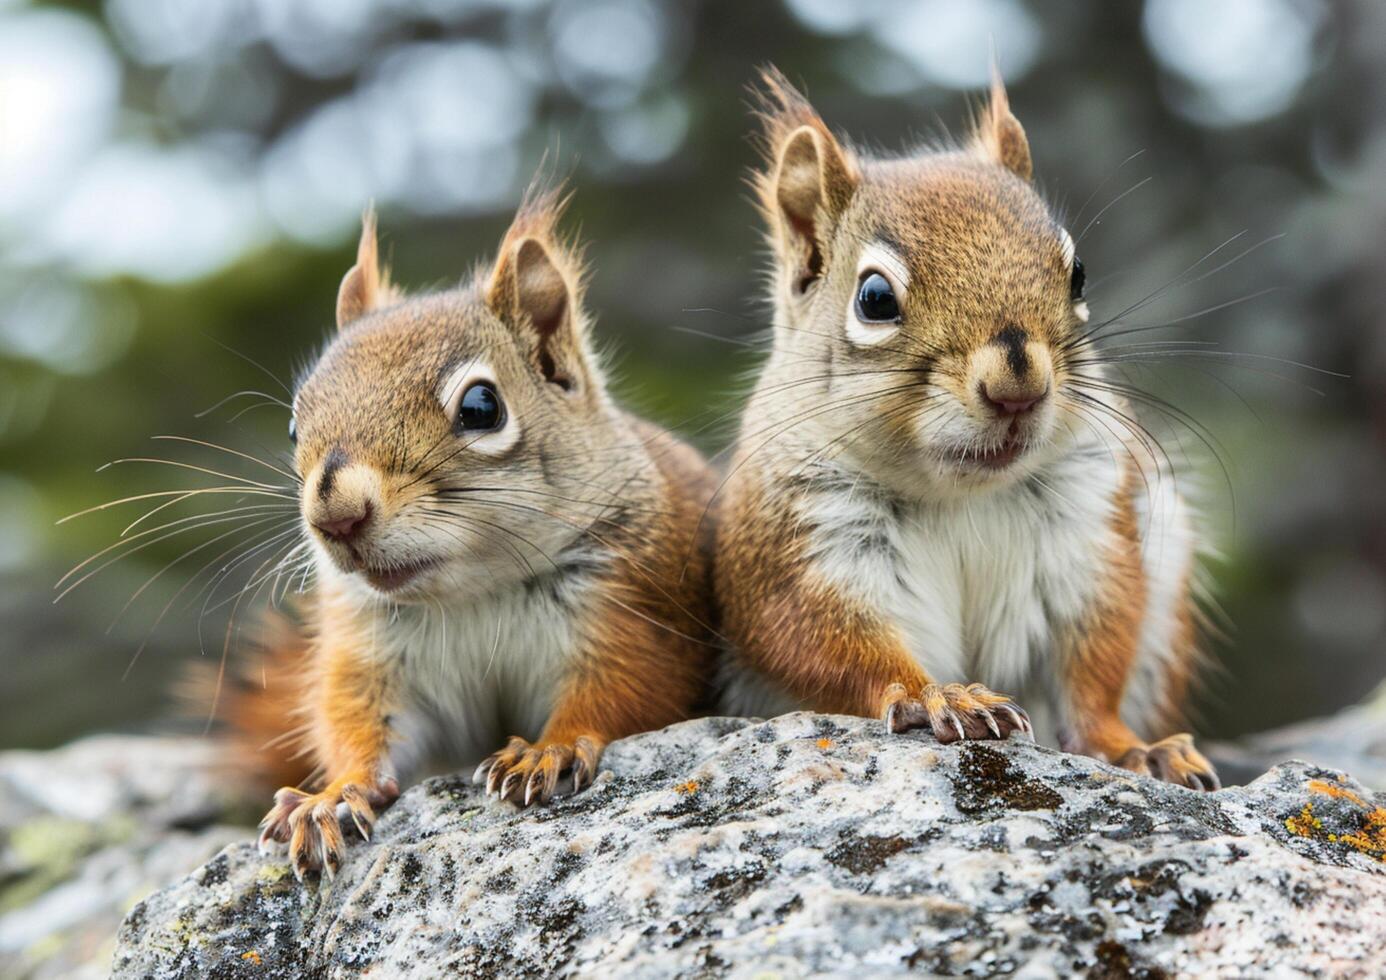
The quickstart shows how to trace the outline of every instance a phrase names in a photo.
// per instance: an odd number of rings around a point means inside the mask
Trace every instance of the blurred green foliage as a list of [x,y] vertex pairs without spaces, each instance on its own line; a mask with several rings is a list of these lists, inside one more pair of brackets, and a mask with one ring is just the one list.
[[[52,584],[69,567],[109,544],[140,511],[115,507],[55,527],[57,518],[121,496],[197,484],[198,480],[140,463],[95,470],[117,456],[215,459],[147,439],[176,433],[265,453],[286,450],[284,410],[237,400],[200,419],[196,414],[241,389],[282,395],[328,333],[337,282],[352,260],[354,213],[377,197],[385,249],[400,281],[414,289],[453,282],[493,250],[526,178],[547,152],[577,190],[569,224],[591,242],[592,306],[624,400],[715,453],[725,446],[758,355],[743,342],[764,330],[758,231],[741,179],[753,160],[744,85],[770,60],[805,85],[828,122],[871,146],[894,148],[965,121],[970,81],[985,77],[988,33],[993,29],[1045,191],[1074,219],[1097,316],[1109,315],[1164,284],[1208,250],[1243,230],[1245,245],[1286,234],[1215,275],[1176,287],[1137,319],[1148,324],[1227,304],[1171,327],[1170,337],[1208,339],[1259,358],[1155,361],[1132,372],[1213,430],[1228,478],[1190,434],[1166,425],[1171,446],[1189,446],[1188,478],[1202,486],[1220,559],[1211,572],[1231,625],[1202,712],[1209,732],[1232,735],[1353,702],[1381,678],[1386,618],[1386,528],[1382,508],[1386,357],[1379,234],[1386,223],[1386,19],[1372,0],[1327,4],[1266,1],[1250,19],[1205,25],[1204,47],[1168,48],[1192,8],[1179,2],[926,3],[949,46],[891,32],[907,3],[601,2],[613,21],[583,21],[575,4],[363,3],[367,18],[289,2],[277,20],[264,4],[224,2],[233,15],[132,34],[130,19],[167,17],[176,4],[0,5],[0,35],[36,13],[79,20],[101,38],[120,72],[101,146],[214,147],[231,162],[192,181],[98,197],[73,219],[92,236],[64,239],[46,225],[69,195],[86,202],[81,166],[41,209],[0,202],[0,339],[0,745],[50,745],[91,729],[145,727],[167,714],[169,682],[199,647],[196,608],[174,611],[123,678],[155,617],[183,581],[177,568],[158,580],[108,632],[127,597],[188,545],[174,538],[131,556],[52,605]],[[470,132],[447,108],[467,91],[438,88],[420,96],[443,117],[443,149],[400,129],[413,161],[389,180],[356,159],[388,157],[390,134],[421,109],[359,97],[357,142],[336,135],[314,151],[309,123],[327,108],[378,90],[430,45],[456,42],[508,58],[522,95],[482,91],[472,113],[504,95],[527,116],[506,141]],[[434,209],[409,166],[475,175],[443,189]],[[202,633],[205,656],[219,656],[225,615],[211,615]],[[1282,36],[1292,27],[1304,37],[1303,64],[1288,64]],[[632,25],[653,26],[654,57],[636,50]],[[1352,378],[1324,378],[1270,357],[1309,362]],[[66,306],[31,302],[36,290],[78,298]],[[237,203],[226,214],[196,197],[224,193]],[[81,341],[65,347],[47,333],[61,323]],[[318,170],[285,164],[291,147]],[[203,267],[163,275],[196,254]]]

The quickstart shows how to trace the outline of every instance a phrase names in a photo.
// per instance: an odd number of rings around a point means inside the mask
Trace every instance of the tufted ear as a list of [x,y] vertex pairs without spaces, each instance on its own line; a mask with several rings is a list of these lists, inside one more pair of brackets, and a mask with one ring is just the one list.
[[399,293],[390,283],[388,270],[381,267],[378,260],[375,211],[372,206],[363,213],[362,228],[358,245],[356,263],[348,270],[339,287],[336,310],[337,325],[340,329],[369,312],[399,300]]
[[528,194],[503,240],[485,292],[487,307],[522,337],[529,349],[532,364],[543,379],[567,391],[577,391],[592,378],[585,346],[586,319],[582,307],[584,268],[581,252],[562,239],[555,229],[569,199],[554,190]]
[[861,180],[852,151],[839,142],[806,100],[774,67],[762,70],[756,112],[762,124],[761,145],[763,168],[754,174],[753,182],[782,275],[793,293],[802,293],[823,274],[829,259],[829,244],[837,223]]
[[998,69],[994,65],[989,101],[976,121],[971,142],[973,150],[988,159],[1000,164],[1028,182],[1032,176],[1032,161],[1025,132],[1017,118],[1011,113],[1007,94]]

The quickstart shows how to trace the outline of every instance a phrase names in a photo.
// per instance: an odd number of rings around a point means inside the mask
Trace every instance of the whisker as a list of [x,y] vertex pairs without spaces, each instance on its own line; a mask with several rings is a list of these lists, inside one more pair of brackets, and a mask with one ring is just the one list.
[[159,441],[170,441],[190,444],[208,448],[235,456],[260,465],[288,479],[296,484],[302,483],[296,474],[282,469],[252,455],[204,440],[174,435],[157,435],[150,438]]
[[1110,209],[1125,198],[1151,182],[1153,177],[1147,176],[1119,195],[1097,212],[1094,216],[1074,238],[1075,245],[1081,243],[1088,231],[1099,222],[1103,215]]
[[228,493],[250,496],[271,496],[297,502],[296,494],[275,492],[240,486],[208,487],[145,493],[117,499],[73,513],[57,520],[55,526],[86,515],[128,503],[165,497],[180,496],[185,499],[189,496]]
[[194,414],[194,418],[200,419],[210,414],[230,402],[241,397],[257,396],[269,403],[277,405],[292,412],[292,406],[278,397],[256,390],[246,389],[234,393],[223,398],[207,408]]
[[159,464],[198,472],[240,482],[248,486],[266,490],[289,491],[293,488],[266,483],[181,461],[150,457],[129,457],[114,460],[97,468],[97,472],[102,472],[109,468],[119,465],[131,463],[142,463]]

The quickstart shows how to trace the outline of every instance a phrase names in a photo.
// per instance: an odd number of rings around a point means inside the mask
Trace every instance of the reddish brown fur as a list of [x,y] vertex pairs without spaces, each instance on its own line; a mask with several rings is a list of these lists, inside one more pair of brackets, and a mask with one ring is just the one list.
[[[851,259],[869,239],[887,242],[911,268],[898,319],[916,331],[891,346],[845,353],[863,376],[879,364],[901,373],[927,364],[932,383],[965,406],[976,402],[978,389],[996,399],[1041,397],[1066,382],[1068,344],[1081,324],[1069,291],[1070,258],[1054,220],[1031,186],[1032,166],[1028,143],[998,78],[965,146],[887,160],[863,159],[834,135],[781,74],[766,71],[759,106],[763,165],[752,180],[773,256],[771,289],[776,311],[776,351],[786,353],[768,391],[792,387],[847,412],[863,404],[849,432],[876,450],[911,445],[919,400],[918,388],[885,389],[879,397],[848,399],[832,383],[842,313],[850,304]],[[887,618],[848,600],[819,579],[806,557],[795,488],[806,449],[776,440],[790,429],[758,422],[776,408],[774,398],[757,390],[726,485],[719,495],[715,583],[724,631],[746,662],[784,687],[806,707],[868,715],[917,715],[945,701],[956,711],[1005,701],[984,690],[925,691],[918,702],[904,703],[930,682]],[[1147,589],[1133,498],[1140,465],[1133,456],[1121,462],[1124,484],[1113,504],[1112,544],[1098,598],[1086,621],[1055,640],[1064,661],[1055,667],[1077,730],[1071,736],[1076,748],[1189,785],[1212,784],[1211,769],[1183,735],[1147,745],[1119,718],[1124,693],[1139,647]],[[1183,701],[1194,658],[1194,603],[1186,591],[1175,611],[1180,626],[1174,663],[1163,683],[1167,709]],[[886,489],[906,497],[920,478],[909,455],[897,465],[888,451],[872,455],[872,477]],[[1021,324],[1025,355],[1008,357],[994,339],[1011,324]]]
[[[556,229],[564,201],[552,192],[527,197],[491,268],[462,289],[386,306],[384,278],[369,267],[374,260],[373,224],[368,218],[357,262],[344,281],[339,306],[344,337],[330,348],[297,393],[296,409],[313,423],[300,426],[296,465],[304,476],[303,511],[311,526],[362,510],[382,533],[438,501],[443,477],[425,465],[441,445],[448,463],[471,444],[457,436],[434,388],[461,363],[473,365],[480,355],[459,355],[459,336],[484,357],[518,424],[519,441],[454,465],[510,488],[511,510],[469,494],[468,520],[491,519],[493,528],[548,516],[547,532],[561,550],[579,539],[601,554],[600,570],[560,573],[591,577],[574,602],[574,640],[553,677],[550,716],[533,745],[517,737],[483,764],[489,788],[518,803],[549,799],[565,769],[578,789],[590,780],[607,741],[687,718],[704,698],[712,646],[708,543],[698,530],[713,488],[711,474],[698,454],[655,427],[612,408],[587,348],[581,255]],[[304,740],[320,773],[317,793],[284,787],[264,823],[264,838],[288,842],[298,872],[321,865],[330,874],[342,854],[334,807],[345,801],[363,834],[368,834],[376,809],[399,792],[388,769],[393,733],[389,724],[405,697],[398,662],[379,656],[375,611],[348,587],[357,571],[369,572],[369,554],[325,536],[320,542],[342,574],[322,580],[308,603],[313,644],[300,716],[306,726]],[[523,566],[504,566],[505,579],[485,578],[479,588],[526,590]],[[619,481],[595,500],[565,486],[596,488],[619,476]],[[598,506],[598,514],[565,515],[563,502]],[[367,537],[362,548],[384,547]]]
[[312,674],[308,667],[314,646],[305,626],[278,612],[266,615],[253,647],[243,651],[242,665],[233,676],[219,679],[220,670],[199,664],[179,687],[188,716],[205,721],[209,705],[213,705],[213,720],[219,724],[220,761],[227,777],[257,794],[284,785],[301,785],[312,775],[303,720],[304,684]]
[[719,533],[715,589],[724,629],[737,643],[742,656],[767,675],[781,680],[807,708],[874,717],[886,710],[885,694],[893,684],[903,684],[908,691],[920,691],[930,680],[904,647],[891,626],[867,609],[853,605],[826,585],[814,583],[801,561],[802,542],[794,530],[792,514],[772,504],[749,468],[736,468],[722,492],[721,511],[728,533]]

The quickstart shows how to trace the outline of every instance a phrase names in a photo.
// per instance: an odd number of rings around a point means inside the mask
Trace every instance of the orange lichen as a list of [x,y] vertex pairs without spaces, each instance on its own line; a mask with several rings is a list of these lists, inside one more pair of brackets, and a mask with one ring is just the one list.
[[1299,814],[1286,818],[1285,825],[1290,832],[1302,837],[1313,838],[1322,827],[1322,821],[1313,815],[1313,803],[1306,803]]
[[262,959],[260,955],[257,951],[251,950],[241,954],[241,959],[249,962],[256,966],[260,966],[262,963]]
[[1306,785],[1310,791],[1342,799],[1347,799],[1364,808],[1370,807],[1359,795],[1339,785],[1335,785],[1321,780],[1312,780]]
[[1358,794],[1347,788],[1322,780],[1312,780],[1306,786],[1311,792],[1350,802],[1364,811],[1359,828],[1343,833],[1324,830],[1323,821],[1315,815],[1313,802],[1306,802],[1299,814],[1286,818],[1285,825],[1290,832],[1302,837],[1321,840],[1348,847],[1386,863],[1386,808],[1373,807]]
[[830,749],[833,745],[832,739],[826,738],[819,738],[816,743],[818,748],[822,750]]
[[691,795],[696,793],[699,789],[699,783],[695,780],[689,780],[674,787],[676,792],[682,795]]

